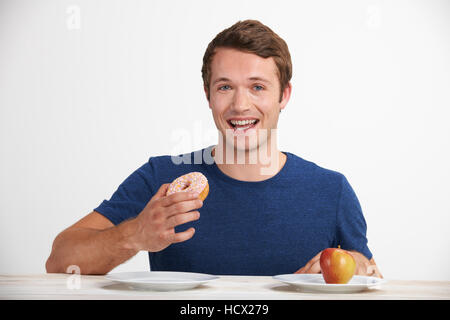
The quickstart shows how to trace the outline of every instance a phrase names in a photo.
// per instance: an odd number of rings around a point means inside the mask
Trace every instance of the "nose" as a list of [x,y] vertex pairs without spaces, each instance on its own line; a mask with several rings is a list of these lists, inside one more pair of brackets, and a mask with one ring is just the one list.
[[233,98],[232,104],[231,106],[233,110],[237,113],[241,113],[246,111],[250,109],[250,101],[247,93],[245,89],[237,88],[235,91]]

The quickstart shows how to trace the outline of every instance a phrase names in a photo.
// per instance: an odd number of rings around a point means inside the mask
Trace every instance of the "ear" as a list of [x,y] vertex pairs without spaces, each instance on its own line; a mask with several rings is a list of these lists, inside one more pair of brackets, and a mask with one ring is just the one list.
[[[209,96],[209,91],[207,87],[204,85],[203,90],[204,88],[205,95],[208,102],[209,105],[209,99],[208,94]],[[209,107],[211,108],[210,104]]]
[[288,82],[288,83],[284,89],[283,92],[282,97],[280,103],[280,110],[284,109],[288,102],[290,98],[292,90],[292,86],[291,82]]

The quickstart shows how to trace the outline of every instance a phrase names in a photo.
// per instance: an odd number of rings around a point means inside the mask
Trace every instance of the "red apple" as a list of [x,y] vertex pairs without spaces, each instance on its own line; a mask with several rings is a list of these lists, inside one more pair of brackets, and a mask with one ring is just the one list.
[[336,248],[328,248],[323,250],[320,257],[320,265],[322,273],[324,279],[327,284],[344,284],[348,283],[353,276],[355,272],[356,268],[356,263],[352,255],[346,251],[342,249]]

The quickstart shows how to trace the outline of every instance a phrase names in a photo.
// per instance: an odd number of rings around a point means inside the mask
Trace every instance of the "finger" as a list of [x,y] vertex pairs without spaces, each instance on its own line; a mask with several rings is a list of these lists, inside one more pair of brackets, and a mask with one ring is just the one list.
[[161,205],[165,207],[167,207],[172,205],[178,202],[183,201],[197,199],[198,197],[198,193],[197,195],[193,193],[189,192],[183,192],[185,191],[181,192],[177,192],[165,197],[161,199]]
[[361,268],[361,272],[360,270],[361,275],[368,276],[370,276],[373,272],[373,270],[374,269],[370,268],[370,264],[365,262],[364,262],[362,267]]
[[182,213],[185,213],[202,207],[203,203],[200,199],[197,199],[193,200],[188,200],[175,203],[165,209],[166,215],[168,217]]
[[320,262],[320,260],[318,260],[313,263],[300,269],[298,273],[303,274],[316,274],[321,273]]
[[371,264],[367,267],[367,271],[366,272],[368,276],[374,276],[379,278],[383,278],[383,277],[378,269],[376,265],[372,264]]
[[188,230],[181,232],[177,233],[173,233],[171,236],[171,243],[175,243],[182,242],[188,240],[194,236],[195,230],[194,228],[189,228]]
[[185,224],[185,223],[197,220],[201,217],[199,211],[192,211],[190,212],[179,214],[177,214],[171,217],[167,220],[167,227],[171,229],[179,225]]
[[303,267],[299,269],[295,272],[293,273],[295,274],[299,274],[304,273],[304,271],[305,267]]
[[320,258],[322,251],[320,252],[309,261],[305,267],[306,270],[309,270],[312,266],[313,265],[321,260],[320,259]]
[[162,198],[166,195],[167,191],[168,188],[170,184],[168,183],[164,184],[162,184],[158,190],[153,197],[152,197],[150,201],[154,201],[158,200]]
[[307,264],[295,272],[295,273],[300,274],[306,273],[305,272],[305,270],[309,269],[309,261]]
[[317,260],[316,262],[311,265],[310,269],[305,273],[316,274],[321,273],[320,262],[320,260]]
[[304,266],[295,272],[296,273],[310,273],[305,271],[308,270],[309,270],[313,264],[317,262],[318,260],[320,263],[320,258],[322,251],[321,251],[316,255]]

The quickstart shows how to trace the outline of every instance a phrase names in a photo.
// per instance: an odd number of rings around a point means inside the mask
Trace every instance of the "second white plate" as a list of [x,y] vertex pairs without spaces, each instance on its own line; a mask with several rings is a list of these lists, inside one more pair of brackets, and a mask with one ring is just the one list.
[[304,291],[311,292],[334,293],[351,293],[360,292],[369,289],[375,289],[381,287],[379,286],[387,281],[376,277],[360,276],[355,275],[347,284],[327,284],[324,280],[322,274],[284,274],[273,276],[273,278],[279,281],[295,286]]
[[132,272],[114,273],[106,275],[106,278],[113,281],[127,284],[130,288],[149,290],[163,291],[184,290],[191,289],[212,280],[218,279],[220,277],[212,275],[199,273],[181,272],[148,271],[150,272]]

